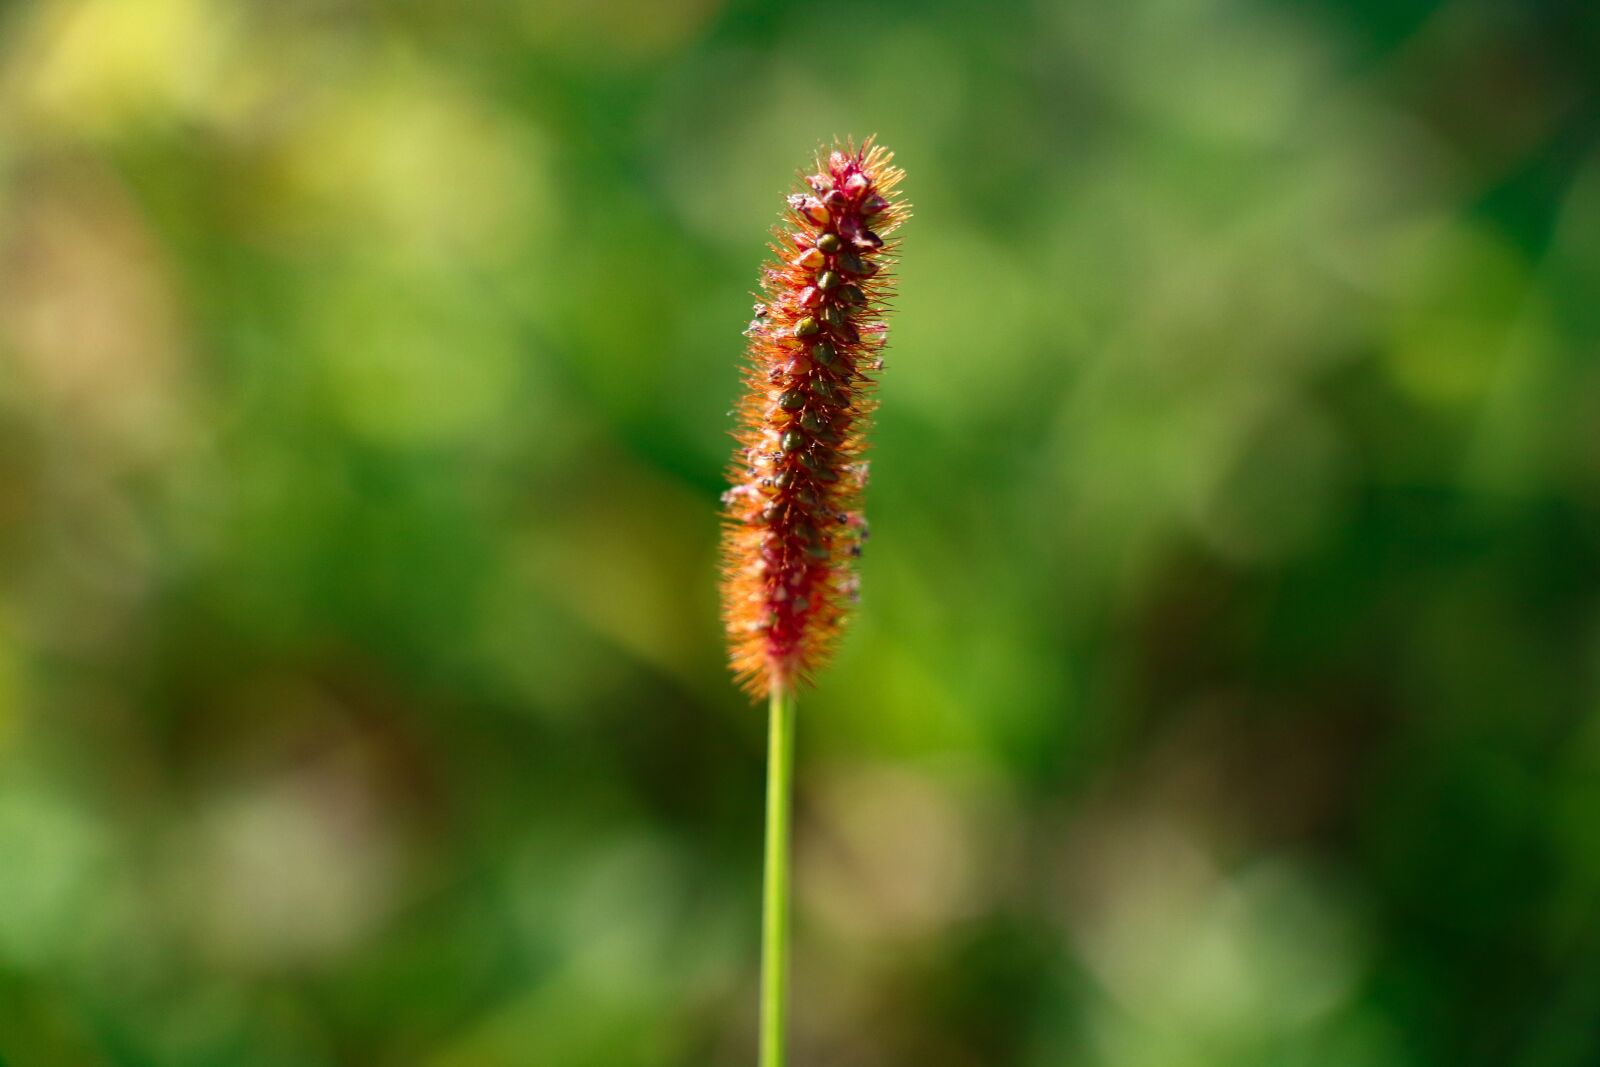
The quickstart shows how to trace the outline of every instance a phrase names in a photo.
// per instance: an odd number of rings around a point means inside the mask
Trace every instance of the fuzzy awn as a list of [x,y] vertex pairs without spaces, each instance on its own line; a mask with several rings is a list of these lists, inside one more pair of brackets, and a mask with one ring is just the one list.
[[755,697],[808,680],[829,656],[857,590],[854,562],[867,531],[859,510],[867,471],[863,457],[874,373],[881,369],[886,330],[883,318],[893,292],[894,232],[909,214],[908,206],[894,194],[903,172],[891,165],[892,154],[868,140],[860,149],[848,146],[819,158],[816,173],[804,178],[804,189],[790,196],[784,219],[774,231],[773,261],[764,268],[755,320],[750,325],[745,394],[738,407],[741,425],[727,493],[722,592],[733,670]]

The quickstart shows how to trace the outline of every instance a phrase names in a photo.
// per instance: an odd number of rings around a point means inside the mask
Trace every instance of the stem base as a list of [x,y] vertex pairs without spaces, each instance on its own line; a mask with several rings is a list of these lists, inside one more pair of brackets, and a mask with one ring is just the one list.
[[776,684],[772,687],[769,708],[768,755],[763,897],[759,1067],[784,1067],[788,972],[788,927],[790,892],[790,846],[792,803],[795,705],[793,691],[787,685]]

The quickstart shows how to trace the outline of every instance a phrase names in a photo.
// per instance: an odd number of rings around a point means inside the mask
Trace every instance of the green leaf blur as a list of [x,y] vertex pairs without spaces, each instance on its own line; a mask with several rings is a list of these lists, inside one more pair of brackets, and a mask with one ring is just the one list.
[[716,606],[717,513],[750,290],[793,170],[820,139],[877,133],[897,154],[913,204],[874,447],[863,605],[834,666],[800,705],[794,1062],[842,1067],[1578,1067],[1600,1061],[1600,14],[1582,2],[1173,0],[763,4],[748,0],[24,0],[0,7],[0,1061],[15,1067],[727,1067],[753,1062],[763,722],[728,681]]

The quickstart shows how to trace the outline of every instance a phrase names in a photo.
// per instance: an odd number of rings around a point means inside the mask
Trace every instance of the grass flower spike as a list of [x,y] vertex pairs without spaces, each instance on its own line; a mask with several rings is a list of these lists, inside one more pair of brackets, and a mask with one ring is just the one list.
[[737,411],[742,421],[726,504],[723,599],[733,669],[746,689],[756,696],[809,679],[828,657],[856,593],[855,558],[867,533],[859,508],[868,469],[862,457],[874,373],[880,369],[895,243],[890,237],[908,215],[907,205],[894,194],[903,172],[891,165],[892,153],[868,142],[819,155],[815,171],[791,197],[783,220],[774,231],[773,260],[763,271],[761,299],[750,327],[745,395]]
[[745,395],[726,504],[722,592],[733,670],[752,696],[769,696],[769,738],[763,902],[760,1066],[783,1067],[785,1052],[790,820],[793,770],[794,686],[809,679],[830,653],[857,588],[854,562],[868,531],[859,509],[868,471],[863,456],[874,374],[881,370],[895,246],[891,236],[908,215],[908,206],[894,194],[903,172],[891,165],[892,155],[869,139],[858,149],[851,143],[818,157],[814,171],[789,198],[785,218],[774,231],[773,260],[763,271],[761,299],[750,327]]

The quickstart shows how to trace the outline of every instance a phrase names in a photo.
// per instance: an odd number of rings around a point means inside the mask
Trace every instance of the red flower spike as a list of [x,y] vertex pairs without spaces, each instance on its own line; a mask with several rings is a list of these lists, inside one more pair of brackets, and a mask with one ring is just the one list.
[[860,146],[847,144],[817,158],[816,173],[804,177],[772,239],[775,260],[762,270],[761,314],[751,323],[737,448],[730,471],[731,488],[725,494],[722,596],[733,670],[752,697],[762,697],[774,686],[807,681],[829,656],[857,593],[853,563],[866,536],[859,509],[866,478],[864,431],[873,406],[870,373],[881,369],[886,333],[881,324],[893,293],[892,268],[898,242],[889,238],[909,215],[909,207],[895,192],[904,172],[892,165],[892,154],[869,139]]

